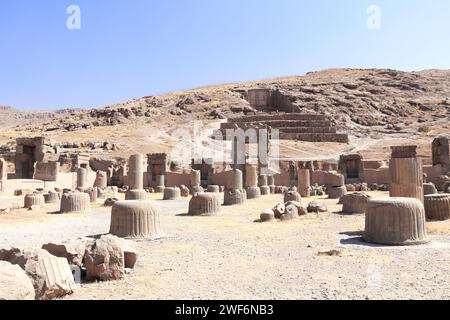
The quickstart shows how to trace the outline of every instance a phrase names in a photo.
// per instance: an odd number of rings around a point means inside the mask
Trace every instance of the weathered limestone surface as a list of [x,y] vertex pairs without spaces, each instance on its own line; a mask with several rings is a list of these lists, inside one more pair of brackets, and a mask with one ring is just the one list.
[[198,193],[189,201],[189,210],[188,214],[194,216],[203,215],[207,216],[217,214],[221,208],[220,204],[219,199],[216,193]]
[[154,239],[160,237],[162,233],[161,229],[160,218],[161,210],[158,204],[154,201],[146,200],[148,201],[130,200],[128,201],[120,201],[115,203],[112,208],[111,217],[110,233],[113,235],[124,238],[147,238]]
[[387,199],[377,199],[369,200],[367,204],[366,215],[366,222],[364,238],[367,242],[390,245],[414,245],[428,242],[426,224],[425,210],[421,201],[414,198],[389,198]]
[[425,210],[427,219],[431,221],[442,221],[450,219],[450,194],[432,194],[430,195],[426,195],[424,202]]
[[90,210],[90,206],[91,200],[89,194],[85,193],[78,192],[69,193],[63,194],[61,198],[61,202],[60,213],[82,213]]

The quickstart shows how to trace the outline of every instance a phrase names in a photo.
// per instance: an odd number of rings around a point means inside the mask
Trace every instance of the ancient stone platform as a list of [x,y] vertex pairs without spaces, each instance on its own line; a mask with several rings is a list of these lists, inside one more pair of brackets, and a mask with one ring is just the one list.
[[222,134],[224,140],[227,139],[227,129],[241,129],[246,130],[252,128],[257,129],[266,129],[270,128],[279,130],[279,139],[284,140],[294,140],[310,142],[326,142],[349,143],[348,133],[338,133],[336,128],[332,126],[330,119],[323,115],[317,114],[283,113],[284,114],[262,115],[255,115],[228,119],[227,123],[222,123],[220,129],[214,133],[217,135]]

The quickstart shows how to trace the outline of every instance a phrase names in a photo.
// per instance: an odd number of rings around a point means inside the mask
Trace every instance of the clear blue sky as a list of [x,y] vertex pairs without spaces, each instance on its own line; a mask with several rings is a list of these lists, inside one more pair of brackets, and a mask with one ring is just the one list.
[[[70,0],[27,0],[0,0],[0,103],[23,109],[52,109],[68,107],[93,107],[118,102],[132,98],[212,84],[253,80],[277,76],[296,75],[311,71],[334,67],[383,67],[404,70],[418,70],[430,68],[450,69],[450,1],[446,0],[232,0]],[[81,30],[67,30],[67,6],[77,4],[81,10]],[[365,24],[368,18],[367,9],[373,3],[381,8],[381,30],[369,30]]]

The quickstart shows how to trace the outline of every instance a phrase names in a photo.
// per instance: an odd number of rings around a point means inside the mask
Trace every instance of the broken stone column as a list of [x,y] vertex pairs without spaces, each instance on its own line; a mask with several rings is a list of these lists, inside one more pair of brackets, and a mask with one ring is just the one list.
[[82,213],[90,210],[91,200],[89,194],[80,192],[75,192],[71,193],[66,193],[62,195],[61,200],[60,213]]
[[112,208],[111,217],[110,233],[113,235],[124,238],[138,238],[153,239],[161,237],[162,232],[160,222],[160,215],[161,211],[160,207],[156,202],[148,200],[144,201],[131,200],[129,201],[119,201],[114,204]]
[[88,171],[86,168],[78,168],[77,171],[77,189],[81,190],[89,187],[88,183],[88,179],[87,175]]
[[2,158],[0,158],[0,181],[6,181],[7,179],[7,165],[6,161]]
[[267,195],[271,194],[271,189],[269,185],[268,184],[268,176],[266,175],[260,175],[258,178],[258,187],[259,185],[261,195]]
[[198,170],[192,170],[190,177],[190,191],[191,195],[193,195],[200,192],[204,192],[203,188],[201,186],[201,172]]
[[366,210],[366,217],[364,238],[366,242],[389,245],[413,245],[422,244],[428,242],[427,236],[425,210],[421,201],[414,198],[389,198],[387,199],[378,199],[368,200]]
[[226,188],[224,192],[224,205],[233,205],[242,204],[246,201],[247,197],[246,196],[246,192],[243,188],[243,176],[241,170],[236,169],[228,172],[228,176]]
[[67,259],[55,257],[45,250],[41,249],[25,249],[23,250],[15,249],[8,250],[0,250],[0,254],[3,260],[7,261],[22,268],[30,279],[34,287],[35,299],[40,300],[49,300],[59,298],[72,293],[76,286]]
[[423,180],[422,160],[416,156],[416,146],[408,146],[404,147],[392,147],[392,157],[390,161],[390,175],[391,179],[390,190],[390,197],[405,197],[416,198],[423,202],[424,201]]
[[424,183],[423,187],[424,191],[424,195],[437,194],[438,192],[436,187],[434,183]]
[[330,172],[324,172],[325,177],[326,193],[328,194],[328,198],[331,199],[339,199],[347,193],[347,189],[345,185],[345,180],[344,175],[336,173]]
[[219,201],[218,195],[215,193],[198,193],[189,201],[189,209],[188,214],[194,216],[203,215],[208,216],[213,215],[219,212],[221,208]]
[[450,194],[434,194],[430,195],[426,195],[424,198],[424,203],[426,215],[427,220],[434,221],[442,221],[450,219]]
[[245,167],[246,173],[245,179],[246,179],[245,183],[246,187],[247,199],[253,199],[258,198],[261,196],[261,192],[259,187],[258,186],[258,178],[257,167],[254,165],[247,164]]
[[343,205],[343,207],[342,212],[348,214],[362,214],[366,212],[367,201],[371,198],[370,197],[364,193],[352,193],[346,195],[341,198],[339,203]]
[[147,193],[143,188],[144,158],[142,154],[137,154],[130,156],[129,161],[129,167],[128,176],[130,189],[126,192],[125,197],[126,200],[147,200]]
[[220,193],[220,187],[217,185],[208,185],[207,190],[208,193],[218,193],[216,194]]
[[164,191],[163,196],[163,200],[177,200],[181,198],[181,192],[180,188],[176,187],[171,187],[173,188],[165,188]]
[[267,182],[269,187],[270,193],[270,194],[274,194],[275,192],[276,185],[275,184],[275,177],[273,175],[269,175],[268,177],[267,175]]
[[310,175],[310,170],[306,169],[299,169],[298,172],[298,192],[300,193],[301,197],[310,197],[311,189],[311,185],[310,180],[311,182]]
[[51,191],[50,191],[46,194],[44,194],[45,203],[49,204],[50,203],[57,203],[59,202],[61,198],[61,194],[59,192]]
[[36,208],[40,208],[44,206],[45,204],[45,199],[43,194],[39,193],[32,193],[34,194],[29,194],[25,196],[24,201],[24,208],[29,209]]
[[[432,150],[433,166],[440,165],[446,168],[450,167],[450,155],[449,138],[445,137],[446,136],[442,136],[435,138],[432,144]],[[445,173],[447,172],[442,172]]]
[[143,188],[144,158],[142,154],[138,154],[130,156],[129,161],[129,169],[128,173],[129,179],[129,183],[130,189],[135,190],[142,190]]
[[98,188],[96,187],[92,187],[94,188],[89,188],[84,191],[84,193],[88,194],[90,198],[91,203],[96,203],[98,198]]
[[163,175],[157,175],[156,178],[156,183],[155,192],[158,193],[163,193],[165,186],[165,176]]
[[106,188],[108,184],[108,179],[107,172],[99,171],[97,171],[96,174],[96,178],[94,183],[94,187],[101,188]]

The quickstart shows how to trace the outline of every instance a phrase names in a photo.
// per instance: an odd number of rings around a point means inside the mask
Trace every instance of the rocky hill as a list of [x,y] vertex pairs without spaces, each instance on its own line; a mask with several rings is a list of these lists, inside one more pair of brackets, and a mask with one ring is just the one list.
[[303,76],[274,79],[244,83],[213,86],[158,96],[152,96],[135,99],[113,105],[95,109],[64,110],[52,112],[32,112],[18,111],[8,107],[0,107],[0,128],[11,129],[8,136],[15,136],[14,132],[27,135],[47,134],[59,138],[72,136],[76,139],[90,135],[104,140],[111,139],[119,132],[124,136],[128,131],[130,142],[137,128],[149,128],[167,132],[195,120],[217,121],[246,114],[253,114],[255,111],[241,94],[242,89],[255,87],[275,89],[282,93],[295,108],[295,112],[318,113],[329,116],[335,126],[354,137],[363,139],[377,137],[377,139],[388,136],[399,137],[422,137],[443,132],[449,132],[450,112],[450,70],[430,70],[419,72],[405,72],[389,70],[332,69],[308,74]]

